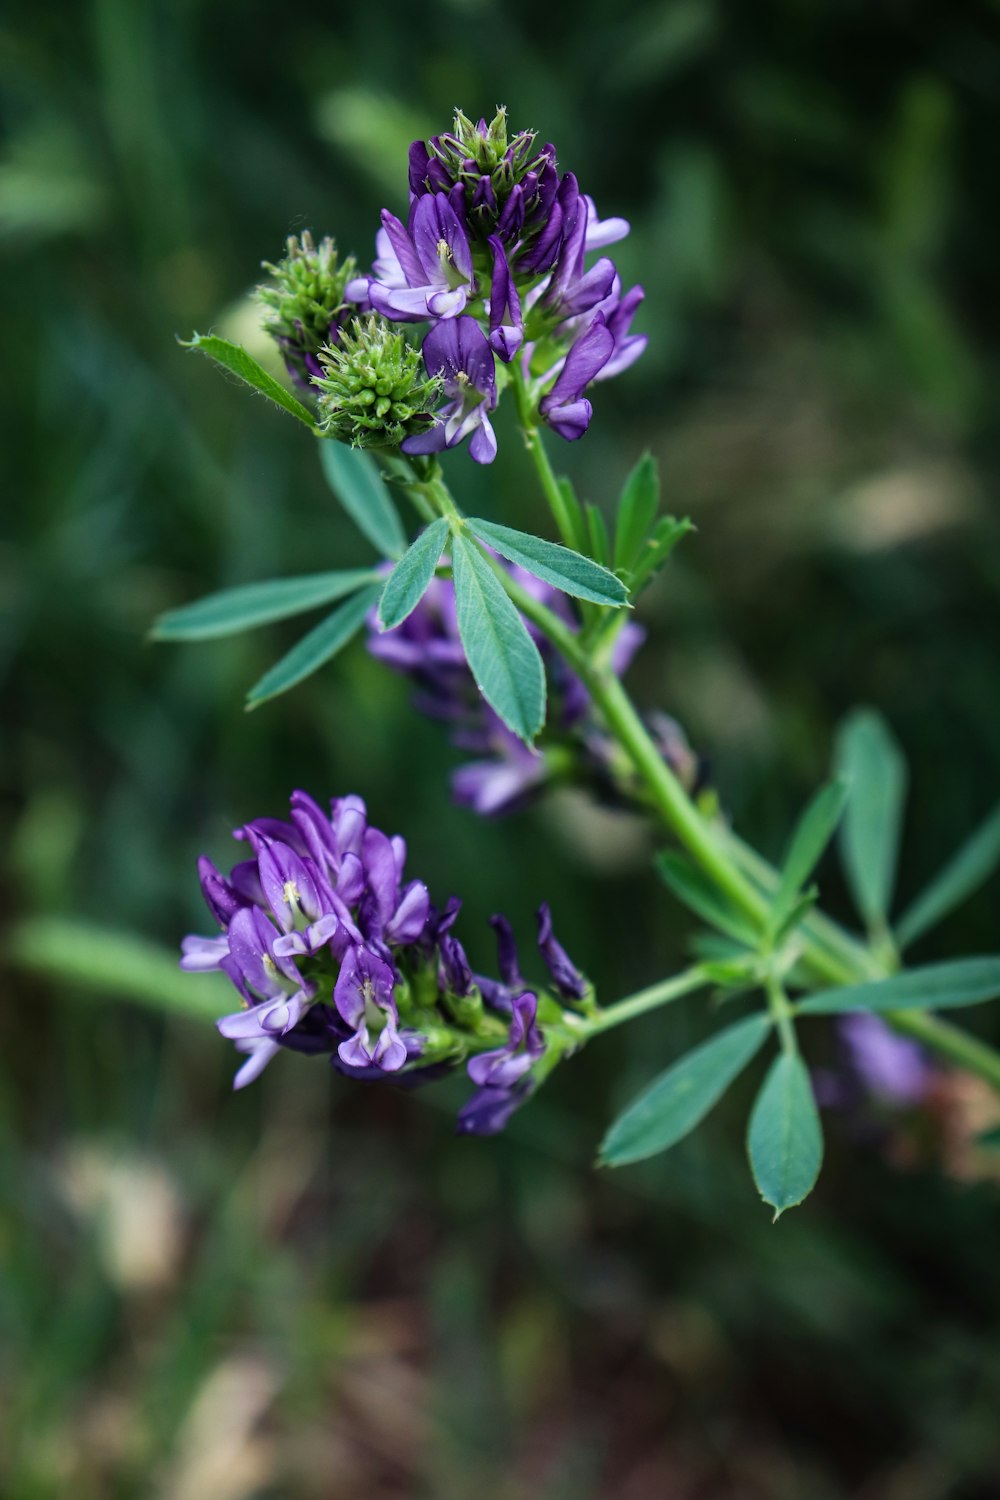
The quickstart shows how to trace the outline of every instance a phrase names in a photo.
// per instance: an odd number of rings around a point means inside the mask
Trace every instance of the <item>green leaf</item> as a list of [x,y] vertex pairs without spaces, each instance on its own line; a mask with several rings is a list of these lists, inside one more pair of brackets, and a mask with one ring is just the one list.
[[769,916],[769,931],[773,933],[782,927],[798,903],[798,898],[806,881],[813,871],[840,821],[847,797],[847,784],[841,779],[837,779],[820,789],[805,809],[793,833],[785,858]]
[[782,1053],[772,1064],[755,1103],[749,1124],[748,1149],[754,1180],[763,1199],[775,1209],[775,1220],[785,1210],[802,1202],[812,1190],[818,1177],[823,1157],[822,1129],[807,1068],[798,1055]]
[[655,865],[661,877],[677,898],[705,921],[748,947],[756,948],[758,939],[755,930],[736,909],[719,892],[716,886],[681,855],[673,851],[665,851],[656,856]]
[[1000,998],[1000,955],[967,958],[914,968],[887,978],[823,991],[809,997],[797,1005],[797,1012],[813,1014],[836,1014],[855,1011],[885,1012],[894,1010],[958,1008]]
[[25,919],[13,928],[6,944],[6,954],[14,965],[33,972],[64,988],[93,991],[100,1000],[118,999],[140,1004],[157,1011],[189,1016],[203,1022],[211,1021],[233,1009],[232,990],[222,976],[184,973],[178,968],[178,955],[139,936],[71,918],[41,917]]
[[474,535],[512,562],[521,566],[534,575],[570,595],[600,604],[619,607],[628,603],[628,592],[621,580],[599,564],[566,547],[478,518],[472,518],[466,523]]
[[545,717],[545,675],[541,657],[524,623],[486,558],[464,535],[453,536],[451,548],[459,633],[470,669],[482,694],[507,726],[529,746],[541,728]]
[[655,1080],[614,1122],[601,1144],[599,1163],[614,1167],[641,1160],[670,1147],[696,1127],[762,1045],[772,1025],[768,1016],[756,1015],[728,1027],[681,1058]]
[[384,630],[391,630],[404,621],[420,601],[430,584],[448,536],[448,521],[439,517],[419,535],[393,569],[383,588],[378,608],[379,623]]
[[631,570],[656,517],[660,495],[660,484],[657,462],[647,452],[639,460],[626,480],[618,508],[614,548],[614,568]]
[[899,947],[904,948],[935,925],[977,890],[992,875],[1000,861],[1000,805],[962,846],[926,889],[913,903],[899,922],[896,930]]
[[858,710],[847,718],[839,733],[836,758],[838,771],[848,783],[848,800],[841,828],[841,849],[844,866],[859,912],[869,926],[878,926],[886,921],[894,886],[901,822],[907,777],[905,761],[883,717],[870,710]]
[[160,615],[152,627],[151,638],[163,641],[193,641],[222,637],[289,617],[334,601],[375,580],[377,575],[366,569],[322,573],[255,583],[216,593]]
[[407,539],[391,496],[375,462],[368,453],[331,439],[320,442],[320,457],[327,482],[340,503],[362,533],[383,557],[398,561],[406,549]]
[[311,412],[256,362],[243,348],[217,336],[195,334],[190,341],[180,341],[183,347],[201,352],[263,395],[276,405],[297,418],[315,433],[318,429]]
[[379,596],[382,585],[374,585],[362,590],[344,603],[304,637],[252,687],[247,696],[246,706],[249,710],[294,687],[321,667],[342,649],[361,627],[367,614]]
[[651,534],[643,544],[632,571],[631,584],[633,594],[637,593],[663,565],[678,543],[695,528],[689,518],[678,519],[666,515],[657,521]]
[[610,560],[610,546],[607,528],[603,512],[595,505],[588,502],[586,508],[588,539],[591,556],[602,566],[606,567]]

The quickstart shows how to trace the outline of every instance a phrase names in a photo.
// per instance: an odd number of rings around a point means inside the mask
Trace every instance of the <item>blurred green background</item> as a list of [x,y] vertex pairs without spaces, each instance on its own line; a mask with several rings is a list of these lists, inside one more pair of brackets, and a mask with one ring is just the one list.
[[[501,906],[529,942],[535,905],[549,898],[564,940],[608,1000],[667,971],[683,954],[684,920],[650,878],[644,830],[561,797],[512,821],[484,824],[449,806],[443,738],[410,710],[408,688],[355,649],[293,694],[246,719],[241,695],[292,639],[278,626],[233,643],[166,649],[143,641],[155,612],[229,583],[367,560],[324,485],[310,440],[174,342],[194,329],[246,332],[245,294],[290,231],[331,232],[367,260],[381,205],[404,206],[407,141],[445,127],[454,105],[537,127],[608,213],[634,222],[618,262],[647,288],[648,355],[598,396],[591,434],[557,454],[588,498],[607,503],[642,446],[660,456],[668,505],[699,527],[644,608],[652,636],[632,686],[683,720],[742,830],[774,855],[799,804],[826,769],[835,722],[856,701],[881,707],[911,755],[911,810],[900,885],[910,896],[995,800],[1000,762],[996,609],[1000,577],[996,145],[1000,116],[1000,13],[996,4],[691,0],[559,10],[513,0],[277,9],[229,0],[81,0],[32,6],[10,0],[0,23],[4,516],[0,555],[2,874],[10,963],[0,1015],[0,1492],[6,1500],[542,1497],[546,1500],[985,1500],[1000,1493],[996,1165],[967,1141],[990,1104],[952,1078],[936,1111],[877,1133],[828,1116],[828,1164],[814,1199],[772,1229],[741,1159],[750,1077],[692,1141],[642,1168],[596,1175],[589,1166],[603,1124],[639,1085],[708,1026],[693,1004],[593,1045],[495,1142],[455,1140],[452,1096],[351,1088],[319,1062],[285,1056],[246,1094],[229,1093],[234,1055],[206,1022],[163,1011],[191,994],[169,957],[184,931],[207,930],[193,869],[199,851],[227,860],[232,825],[283,807],[290,788],[365,795],[374,820],[409,837],[412,864],[439,896],[463,895],[462,935],[479,966],[490,962],[488,914]],[[459,495],[518,526],[537,520],[523,454],[502,414],[500,460],[486,473],[457,455],[450,471]],[[921,948],[924,957],[995,948],[996,899],[985,892]],[[822,1025],[809,1033],[814,1061],[833,1056]],[[846,917],[833,871],[823,895]]]

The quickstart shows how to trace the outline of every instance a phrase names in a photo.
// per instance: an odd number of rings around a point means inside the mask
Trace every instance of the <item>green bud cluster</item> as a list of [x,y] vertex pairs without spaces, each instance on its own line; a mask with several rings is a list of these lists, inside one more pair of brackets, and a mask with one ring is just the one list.
[[257,289],[256,299],[267,311],[263,327],[278,342],[286,359],[305,377],[309,376],[304,356],[315,356],[331,338],[331,329],[348,311],[344,296],[346,285],[356,275],[356,262],[352,256],[339,265],[336,244],[332,238],[326,236],[317,247],[307,230],[300,237],[290,236],[287,241],[287,255],[276,265],[266,261],[262,264],[272,279]]
[[[508,189],[522,179],[528,170],[540,164],[539,154],[534,150],[535,132],[531,130],[520,131],[512,137],[508,135],[506,107],[501,106],[488,126],[483,128],[485,122],[474,123],[459,108],[455,112],[452,132],[433,138],[428,144],[429,149],[457,179],[473,183],[481,175],[491,176],[496,190]],[[469,168],[469,162],[474,163],[474,171]]]
[[340,334],[337,344],[325,347],[318,355],[325,375],[312,381],[318,396],[320,422],[326,433],[355,447],[396,447],[406,438],[430,429],[442,387],[441,377],[427,377],[419,351],[407,342],[403,334],[374,314],[357,320]]

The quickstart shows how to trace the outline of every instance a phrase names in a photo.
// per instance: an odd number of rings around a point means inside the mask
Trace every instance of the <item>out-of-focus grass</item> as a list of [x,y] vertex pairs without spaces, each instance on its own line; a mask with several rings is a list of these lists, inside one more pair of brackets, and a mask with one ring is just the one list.
[[[262,260],[305,225],[367,256],[381,205],[404,206],[406,135],[500,103],[557,143],[603,209],[632,218],[622,273],[645,284],[649,353],[631,374],[599,390],[592,433],[558,455],[591,500],[609,497],[643,445],[660,456],[670,505],[699,526],[645,606],[651,641],[633,673],[638,697],[676,713],[709,757],[726,806],[770,853],[828,760],[832,724],[857,700],[886,710],[912,758],[913,815],[904,846],[904,901],[994,801],[1000,743],[994,639],[998,580],[994,155],[1000,58],[995,9],[985,2],[811,11],[710,0],[559,11],[489,0],[274,15],[242,4],[89,3],[9,8],[0,24],[4,515],[0,554],[4,951],[11,958],[0,1019],[0,1491],[6,1500],[386,1496],[489,1496],[971,1500],[996,1493],[997,1322],[993,1158],[966,1145],[985,1104],[952,1088],[937,1115],[879,1140],[834,1117],[820,1195],[772,1230],[740,1161],[746,1090],[672,1156],[616,1176],[589,1169],[603,1123],[656,1066],[706,1030],[694,1004],[592,1048],[558,1076],[502,1142],[453,1141],[449,1088],[411,1096],[348,1087],[320,1062],[282,1056],[253,1091],[229,1093],[233,1057],[209,1024],[219,986],[178,975],[170,955],[185,930],[208,930],[193,874],[198,852],[228,855],[228,830],[304,785],[320,795],[361,790],[380,824],[401,829],[436,896],[463,895],[463,933],[478,965],[490,962],[486,916],[503,906],[528,941],[534,906],[549,898],[569,947],[610,997],[678,961],[682,920],[647,876],[648,842],[633,822],[594,825],[570,799],[495,826],[448,807],[440,733],[411,712],[405,688],[356,652],[248,722],[241,697],[291,639],[283,626],[196,648],[145,644],[155,613],[227,583],[370,560],[327,496],[311,443],[175,344],[194,329],[232,327]],[[492,472],[454,459],[469,508],[523,525],[536,519],[524,456],[501,412],[501,456]],[[986,892],[927,946],[927,956],[994,941],[994,903]]]

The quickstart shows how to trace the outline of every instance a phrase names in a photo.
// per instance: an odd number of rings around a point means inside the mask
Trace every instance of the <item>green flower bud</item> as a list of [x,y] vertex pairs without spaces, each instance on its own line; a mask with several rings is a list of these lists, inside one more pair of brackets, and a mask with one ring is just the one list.
[[440,377],[427,377],[419,351],[407,342],[403,334],[374,314],[355,320],[351,327],[342,331],[337,343],[321,350],[318,357],[324,373],[312,383],[318,395],[319,418],[325,432],[355,447],[396,447],[406,438],[428,430],[434,423],[434,412],[443,385]]
[[299,238],[290,235],[287,241],[287,256],[278,264],[262,263],[272,279],[257,289],[256,300],[267,310],[263,326],[280,346],[289,370],[299,383],[308,385],[319,373],[316,357],[322,347],[335,340],[339,328],[354,310],[345,300],[345,288],[356,273],[356,263],[352,256],[339,265],[335,242],[328,236],[317,246],[306,230]]

